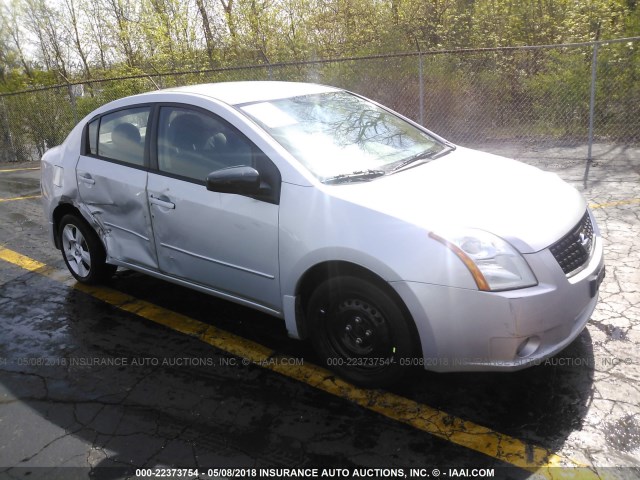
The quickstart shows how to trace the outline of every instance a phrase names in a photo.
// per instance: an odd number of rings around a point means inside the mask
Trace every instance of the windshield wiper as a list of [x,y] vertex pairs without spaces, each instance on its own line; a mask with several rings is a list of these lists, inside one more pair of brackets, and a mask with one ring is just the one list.
[[394,173],[403,169],[411,165],[416,166],[423,163],[427,163],[422,160],[433,160],[449,153],[454,150],[455,150],[455,146],[446,144],[442,150],[437,151],[427,150],[406,158],[389,170],[389,173]]
[[378,177],[383,176],[387,173],[383,170],[367,169],[369,170],[357,171],[345,174],[335,175],[337,176],[330,177],[324,180],[323,183],[327,184],[346,183],[371,180]]

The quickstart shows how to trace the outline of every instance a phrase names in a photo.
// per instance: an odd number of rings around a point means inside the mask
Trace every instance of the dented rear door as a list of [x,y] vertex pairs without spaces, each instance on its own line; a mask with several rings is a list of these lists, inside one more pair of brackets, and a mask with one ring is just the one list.
[[120,164],[110,161],[81,155],[76,170],[79,196],[81,201],[101,228],[101,235],[107,247],[108,256],[113,259],[150,268],[157,269],[157,259],[149,215],[146,190],[148,172],[145,170]]

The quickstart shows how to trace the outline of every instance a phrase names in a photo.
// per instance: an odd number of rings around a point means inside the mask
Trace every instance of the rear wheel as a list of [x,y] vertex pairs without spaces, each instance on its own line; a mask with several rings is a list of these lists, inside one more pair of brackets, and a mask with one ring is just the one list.
[[[367,387],[383,387],[399,381],[410,369],[401,364],[403,359],[413,359],[418,351],[417,341],[409,320],[398,305],[384,289],[372,283],[356,277],[343,276],[330,279],[319,285],[309,299],[307,313],[312,341],[316,349],[325,361],[327,366],[355,384]],[[414,362],[406,362],[407,366]]]
[[109,278],[116,272],[116,266],[105,263],[105,254],[104,249],[96,233],[81,219],[75,215],[69,214],[63,217],[58,228],[59,242],[63,255],[64,260],[71,274],[80,282],[88,284],[96,284]]

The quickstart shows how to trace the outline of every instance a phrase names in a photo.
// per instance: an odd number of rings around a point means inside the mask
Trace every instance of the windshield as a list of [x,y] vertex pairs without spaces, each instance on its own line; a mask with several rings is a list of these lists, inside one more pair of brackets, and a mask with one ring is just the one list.
[[418,160],[437,154],[446,149],[446,145],[425,133],[404,120],[372,103],[347,92],[329,92],[243,105],[240,109],[257,122],[321,181],[328,181],[338,178],[361,176],[363,180],[375,178],[370,172],[377,172],[381,175],[413,159]]

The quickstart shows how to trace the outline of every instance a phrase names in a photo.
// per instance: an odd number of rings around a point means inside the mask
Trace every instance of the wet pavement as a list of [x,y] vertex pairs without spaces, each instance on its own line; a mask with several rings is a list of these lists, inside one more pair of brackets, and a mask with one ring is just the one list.
[[[350,477],[361,468],[368,478],[409,475],[412,469],[425,469],[419,477],[454,476],[458,469],[493,469],[496,477],[527,478],[533,475],[502,451],[515,439],[533,459],[535,452],[551,452],[560,465],[584,464],[604,478],[640,478],[640,164],[619,154],[607,159],[605,150],[593,166],[587,188],[582,188],[583,163],[564,163],[557,173],[581,188],[592,206],[605,240],[607,275],[601,289],[601,300],[586,330],[566,350],[544,364],[516,373],[438,374],[423,372],[389,392],[364,392],[357,389],[319,387],[308,377],[246,362],[231,349],[215,347],[200,338],[150,320],[141,312],[75,287],[57,251],[48,242],[38,198],[23,198],[39,194],[37,169],[0,173],[0,246],[51,267],[29,270],[0,259],[0,476],[9,478],[136,477],[136,468],[174,467],[199,469],[201,478],[251,477],[252,469],[275,469],[273,477],[283,469],[346,469]],[[288,339],[282,320],[129,271],[120,271],[108,287],[114,297],[133,298],[162,311],[181,315],[172,325],[186,322],[215,327],[310,367],[318,363],[308,344]],[[442,412],[436,431],[409,419],[406,410],[409,404]],[[495,451],[474,440],[460,440],[463,431],[482,427],[504,444]],[[542,479],[555,476],[553,469],[532,474]],[[38,166],[5,163],[0,170]],[[554,170],[553,160],[544,166]]]

